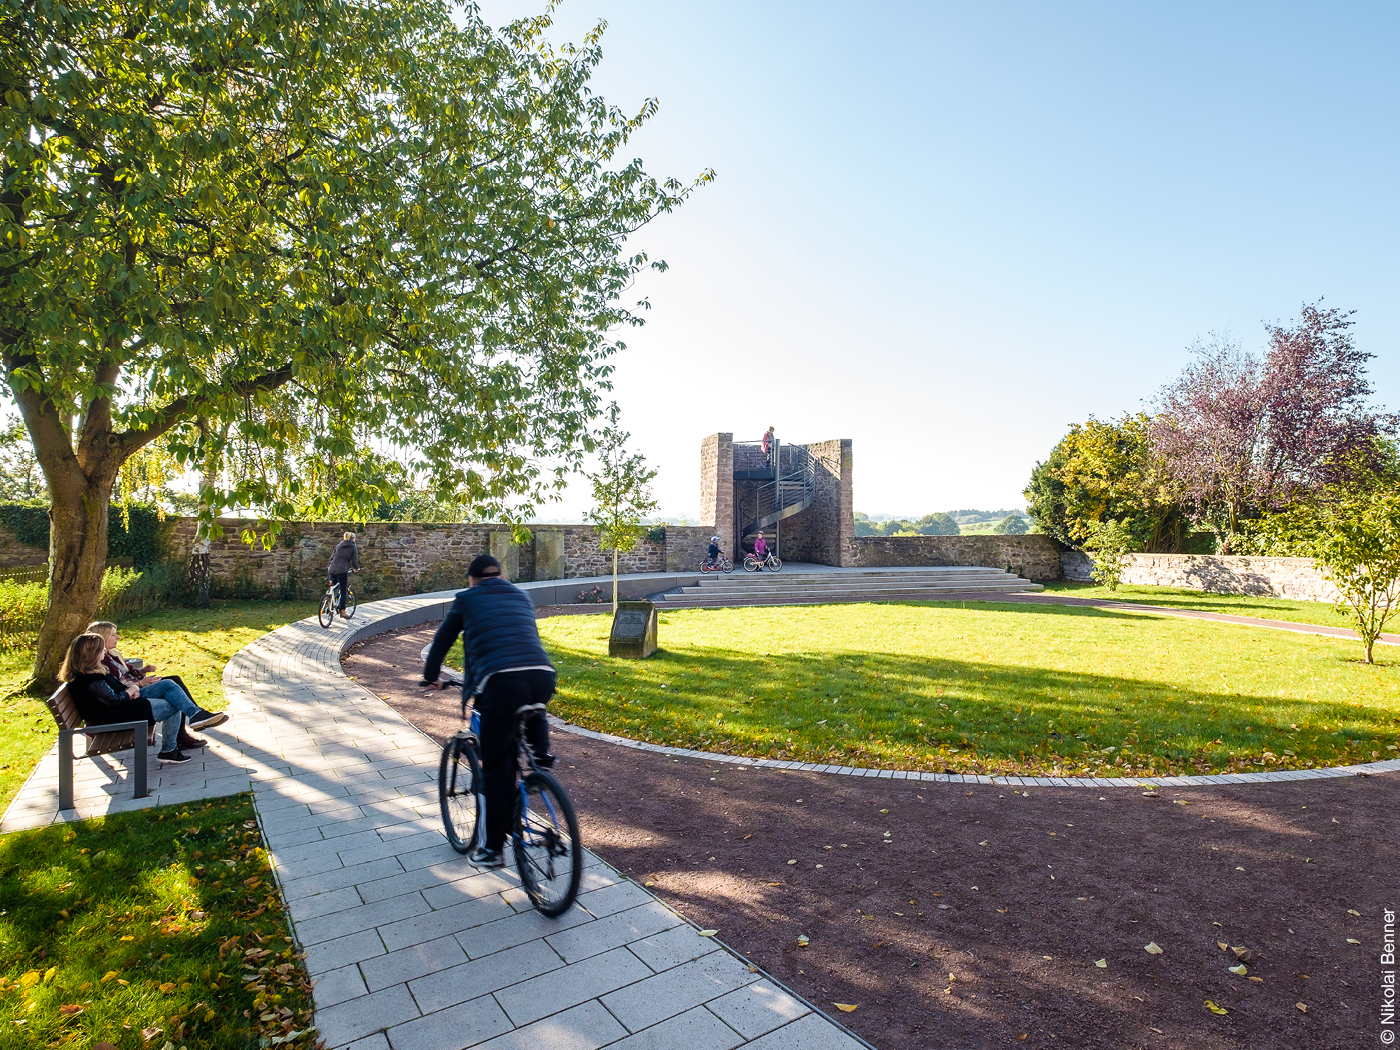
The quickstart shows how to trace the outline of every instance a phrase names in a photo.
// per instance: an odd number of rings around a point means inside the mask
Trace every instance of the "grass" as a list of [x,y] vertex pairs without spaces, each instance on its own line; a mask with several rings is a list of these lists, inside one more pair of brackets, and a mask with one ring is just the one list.
[[[168,609],[121,623],[121,649],[126,655],[143,658],[173,674],[180,675],[192,691],[196,702],[214,711],[226,707],[221,686],[222,669],[232,655],[257,637],[315,611],[306,601],[214,601],[209,609]],[[0,732],[0,812],[7,806],[40,758],[51,747],[56,734],[54,720],[41,700],[15,692],[28,678],[33,654],[13,651],[0,654]]]
[[540,621],[541,633],[561,672],[555,713],[585,727],[666,744],[745,755],[847,765],[956,772],[1148,776],[1315,766],[1396,757],[1400,741],[1400,669],[1386,653],[1378,665],[1363,665],[1353,642],[1198,621],[1073,606],[1037,606],[971,602],[878,604],[677,611],[661,614],[661,651],[643,662],[607,658],[608,617],[558,617]]
[[133,812],[0,836],[0,1045],[12,1048],[71,1046],[85,1049],[102,1040],[122,1050],[155,1047],[243,1050],[259,1046],[310,1047],[311,985],[290,940],[282,902],[261,844],[250,795],[201,803]]
[[1254,596],[1207,593],[1176,588],[1153,586],[1121,585],[1115,592],[1099,585],[1052,581],[1044,585],[1046,593],[1057,593],[1080,597],[1156,605],[1171,608],[1264,618],[1332,627],[1353,628],[1351,621],[1330,603],[1288,599],[1274,596]]

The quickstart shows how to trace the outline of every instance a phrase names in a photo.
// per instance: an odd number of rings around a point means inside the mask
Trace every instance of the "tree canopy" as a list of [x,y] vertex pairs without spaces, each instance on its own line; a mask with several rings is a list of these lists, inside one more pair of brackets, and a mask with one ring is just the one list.
[[37,452],[54,508],[53,607],[40,642],[39,677],[92,610],[105,546],[105,508],[122,465],[158,438],[181,461],[202,469],[236,447],[246,466],[225,489],[203,493],[207,521],[228,504],[263,507],[271,521],[306,505],[371,509],[394,490],[373,449],[402,460],[433,489],[489,516],[523,517],[581,462],[622,328],[640,319],[620,298],[649,259],[624,242],[649,219],[678,205],[689,188],[655,179],[619,153],[656,104],[627,115],[590,92],[601,29],[558,51],[543,44],[544,17],[494,31],[469,7],[454,23],[445,4],[391,0],[327,0],[230,6],[195,0],[80,0],[69,6],[38,0],[0,14],[0,364]]

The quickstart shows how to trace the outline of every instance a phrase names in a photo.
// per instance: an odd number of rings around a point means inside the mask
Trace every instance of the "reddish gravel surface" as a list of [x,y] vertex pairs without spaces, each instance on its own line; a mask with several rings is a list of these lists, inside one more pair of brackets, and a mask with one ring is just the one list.
[[[829,1013],[833,1003],[858,1004],[839,1018],[881,1050],[947,1047],[1355,1048],[1380,1045],[1382,911],[1400,905],[1394,854],[1400,775],[1161,791],[959,786],[756,769],[660,755],[557,732],[558,771],[578,806],[586,845]],[[458,726],[454,695],[417,689],[418,653],[433,633],[430,626],[370,640],[345,659],[345,670],[438,740]],[[1216,942],[1250,950],[1247,976],[1227,972],[1237,959]]]

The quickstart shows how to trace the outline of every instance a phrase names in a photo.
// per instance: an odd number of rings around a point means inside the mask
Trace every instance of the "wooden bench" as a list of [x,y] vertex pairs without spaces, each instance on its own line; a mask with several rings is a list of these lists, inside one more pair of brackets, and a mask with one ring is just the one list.
[[135,799],[148,797],[147,778],[147,754],[153,728],[144,720],[88,728],[68,693],[66,682],[45,701],[59,728],[59,809],[74,809],[74,795],[72,737],[78,733],[87,736],[87,746],[83,757],[93,757],[135,748],[133,774]]

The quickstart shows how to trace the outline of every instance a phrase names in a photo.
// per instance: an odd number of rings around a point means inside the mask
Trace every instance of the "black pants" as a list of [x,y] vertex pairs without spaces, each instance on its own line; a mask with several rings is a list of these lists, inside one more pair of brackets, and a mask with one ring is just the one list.
[[344,611],[347,605],[349,592],[349,571],[341,573],[332,573],[328,574],[330,580],[338,589],[338,602],[337,611]]
[[[547,703],[555,691],[555,673],[547,670],[526,670],[497,673],[490,677],[482,694],[476,698],[475,707],[480,714],[479,732],[486,813],[485,817],[486,847],[493,850],[502,849],[509,831],[514,813],[519,719],[519,710],[524,707]],[[527,723],[526,737],[532,751],[538,756],[548,751],[548,724],[542,712]]]

